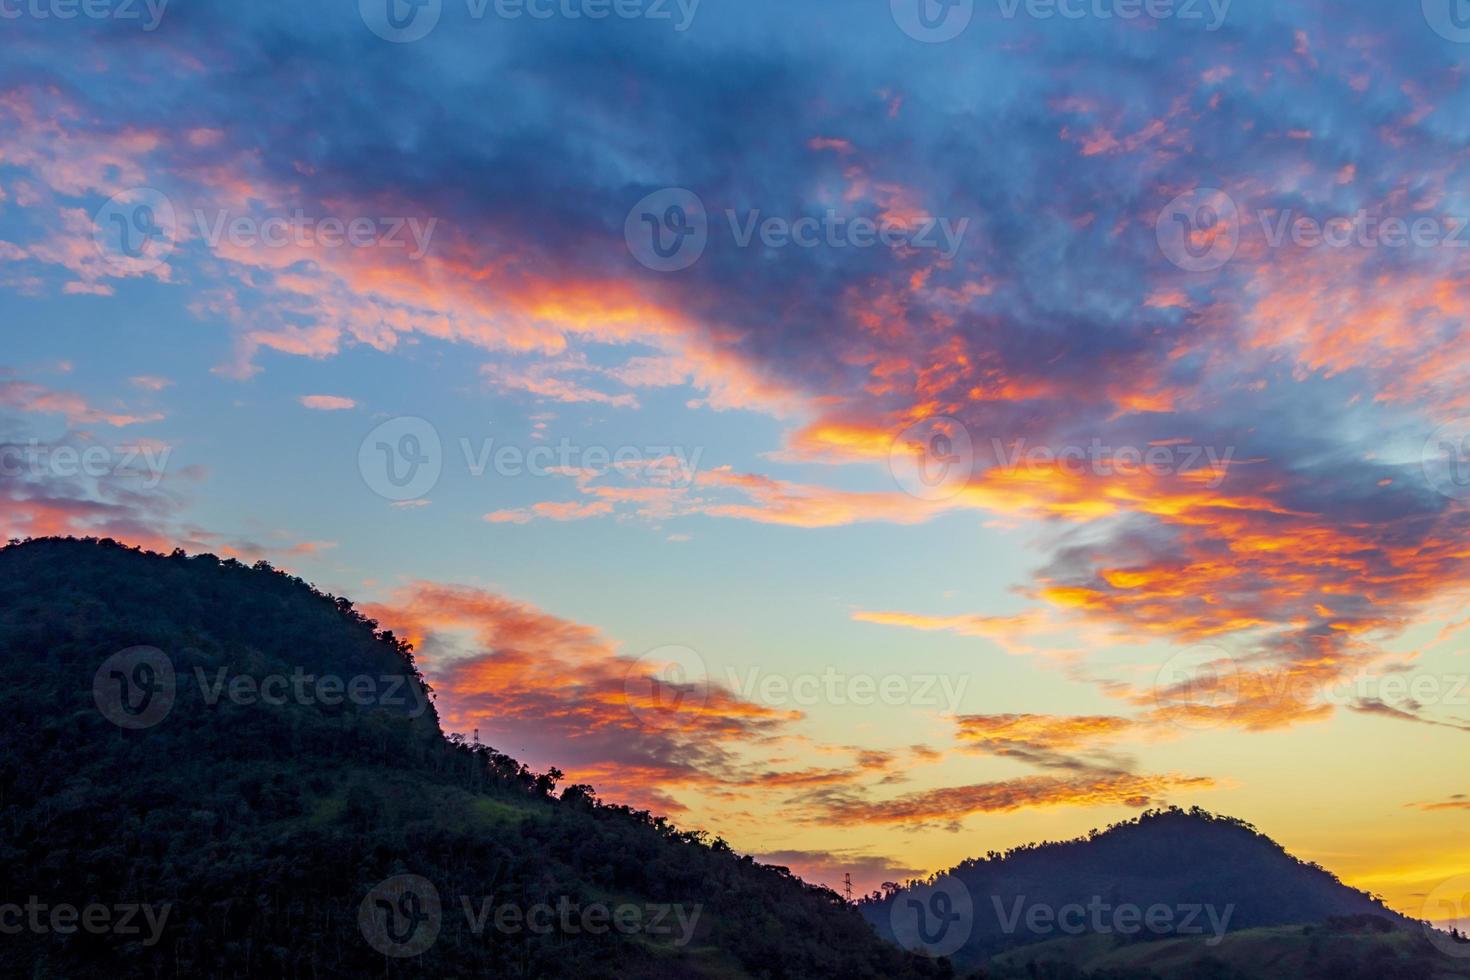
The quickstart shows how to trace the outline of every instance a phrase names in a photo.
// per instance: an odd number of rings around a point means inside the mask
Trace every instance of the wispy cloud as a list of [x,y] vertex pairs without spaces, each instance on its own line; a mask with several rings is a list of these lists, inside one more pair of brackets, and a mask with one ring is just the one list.
[[342,411],[357,408],[357,402],[353,399],[341,396],[327,395],[305,395],[298,400],[306,408],[322,411]]

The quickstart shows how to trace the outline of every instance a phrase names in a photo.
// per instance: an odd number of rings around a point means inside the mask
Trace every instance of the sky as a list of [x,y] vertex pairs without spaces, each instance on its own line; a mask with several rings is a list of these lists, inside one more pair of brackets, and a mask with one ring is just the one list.
[[1470,793],[1462,765],[1470,724],[1470,339],[1470,195],[1470,22],[1457,0],[1411,3],[1239,0],[365,0],[327,4],[6,0],[0,3],[0,523],[7,538],[69,533],[272,562],[354,602],[414,645],[445,726],[522,759],[834,886],[849,872],[860,892],[1028,841],[1073,837],[1156,805],[1196,805],[1238,817],[1415,917],[1450,920],[1470,888]]

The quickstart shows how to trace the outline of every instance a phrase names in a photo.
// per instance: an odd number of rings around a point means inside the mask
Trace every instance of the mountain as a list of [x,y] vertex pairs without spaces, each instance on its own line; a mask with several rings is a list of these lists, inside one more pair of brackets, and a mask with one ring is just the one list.
[[[1030,845],[964,862],[946,873],[868,898],[860,908],[879,933],[901,945],[949,955],[959,969],[988,965],[990,975],[1005,976],[1027,964],[1064,963],[1078,969],[1136,969],[1119,976],[1172,975],[1170,964],[1188,966],[1182,976],[1206,976],[1199,964],[1257,947],[1266,935],[1283,956],[1297,939],[1301,950],[1350,948],[1355,942],[1435,959],[1437,951],[1422,926],[1390,910],[1376,898],[1345,886],[1327,870],[1296,858],[1247,823],[1201,810],[1157,810],[1075,841]],[[1303,975],[1246,969],[1228,976]],[[1470,961],[1447,959],[1448,966],[1470,966]],[[1017,976],[1052,975],[1021,972]]]
[[1229,932],[1218,945],[1205,938],[1168,938],[1126,943],[1102,934],[1022,946],[994,958],[976,975],[995,980],[1239,980],[1465,980],[1470,977],[1470,959],[1448,954],[1419,928],[1391,925],[1383,918],[1372,920],[1340,920],[1321,925],[1270,927]]
[[945,875],[849,907],[835,895],[646,812],[601,803],[590,786],[558,787],[560,772],[535,773],[495,750],[444,734],[410,646],[337,599],[275,569],[202,555],[156,555],[107,541],[41,539],[0,547],[0,952],[0,975],[31,978],[386,977],[764,978],[946,978],[961,974],[986,978],[1220,980],[1467,980],[1470,958],[1445,956],[1423,930],[1239,822],[1194,811],[1156,811],[1078,841],[1030,846],[964,863]]
[[43,539],[0,548],[0,718],[0,972],[27,978],[367,977],[936,978],[951,976],[949,967],[885,944],[839,897],[643,811],[601,804],[586,785],[557,790],[560,772],[535,774],[503,754],[444,735],[409,646],[338,599],[278,571],[205,555],[154,555],[108,541]]

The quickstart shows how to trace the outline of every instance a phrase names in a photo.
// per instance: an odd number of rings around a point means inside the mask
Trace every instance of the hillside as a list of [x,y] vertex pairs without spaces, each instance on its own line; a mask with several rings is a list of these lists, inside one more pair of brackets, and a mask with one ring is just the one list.
[[1009,949],[1101,935],[1125,945],[1174,937],[1204,944],[1211,950],[1242,931],[1368,916],[1388,927],[1417,932],[1419,927],[1386,908],[1376,898],[1347,887],[1325,869],[1299,860],[1246,823],[1197,810],[1158,810],[1078,840],[1029,846],[964,862],[936,880],[868,899],[861,908],[878,932],[913,947],[912,937],[898,935],[940,898],[947,908],[964,909],[964,919],[939,948],[952,953],[955,964],[972,968]]
[[1018,948],[994,958],[979,974],[990,980],[1228,980],[1466,980],[1470,977],[1470,959],[1449,957],[1434,946],[1419,927],[1411,926],[1390,927],[1385,919],[1370,923],[1362,920],[1311,926],[1284,926],[1230,932],[1215,946],[1206,938],[1179,938],[1134,942],[1099,935],[1052,941]]
[[408,646],[337,599],[280,572],[208,556],[154,555],[106,542],[43,539],[0,548],[0,645],[6,661],[0,711],[0,895],[23,906],[21,931],[4,936],[4,974],[27,977],[505,977],[912,978],[949,976],[948,967],[885,945],[838,897],[647,813],[599,804],[589,787],[556,788],[560,773],[535,774],[491,749],[444,738]]

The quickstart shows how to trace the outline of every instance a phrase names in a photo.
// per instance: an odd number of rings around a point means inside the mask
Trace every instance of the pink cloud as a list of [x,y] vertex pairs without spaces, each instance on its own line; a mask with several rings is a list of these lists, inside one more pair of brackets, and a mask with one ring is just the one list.
[[357,408],[357,402],[351,398],[329,395],[305,395],[298,400],[306,408],[322,411],[339,411]]

